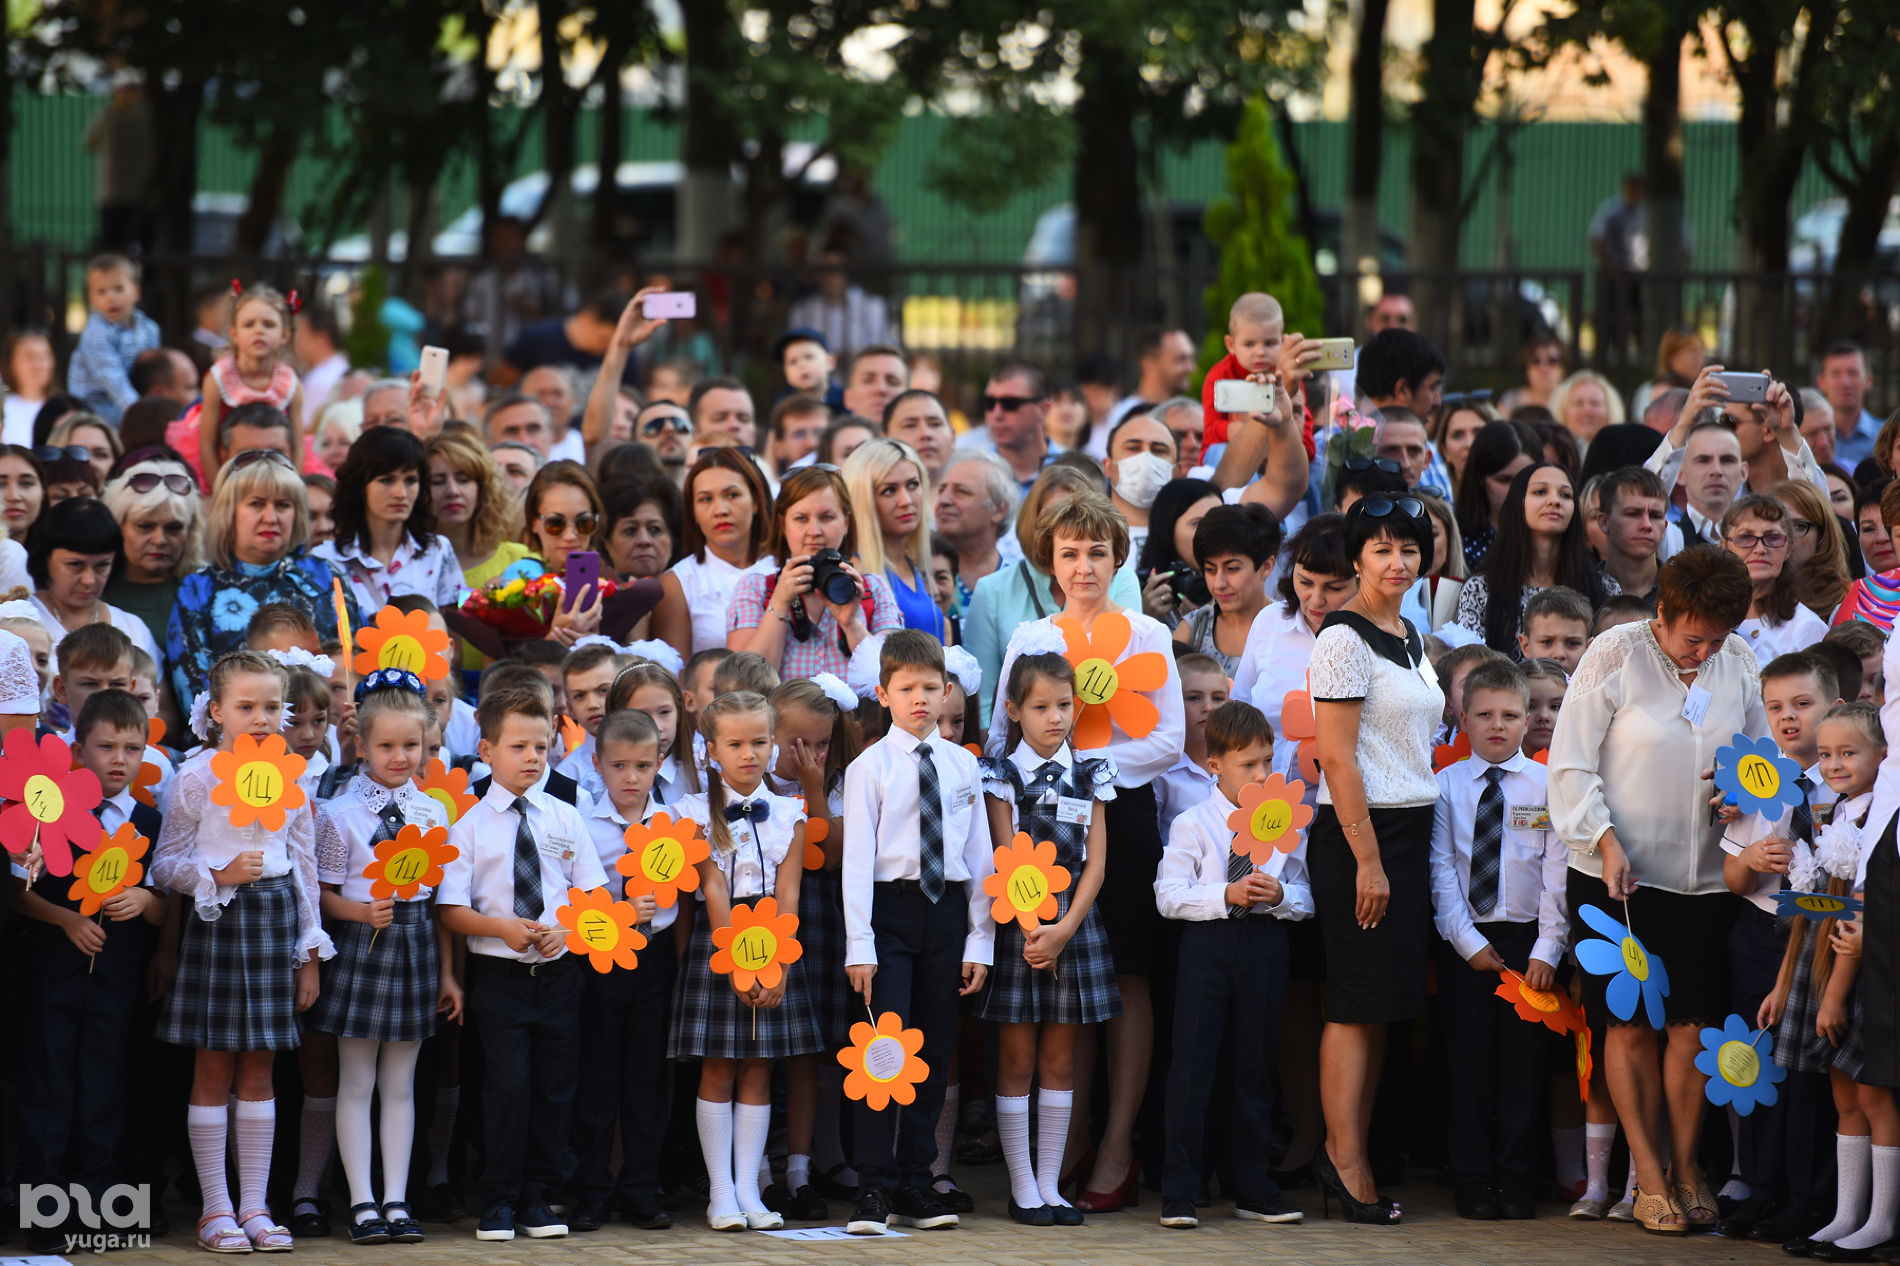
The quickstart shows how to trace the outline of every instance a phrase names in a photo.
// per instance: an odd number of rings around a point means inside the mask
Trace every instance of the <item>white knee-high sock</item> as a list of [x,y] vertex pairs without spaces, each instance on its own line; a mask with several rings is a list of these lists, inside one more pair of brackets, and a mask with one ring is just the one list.
[[709,1195],[708,1216],[735,1214],[740,1211],[734,1195],[733,1164],[733,1141],[734,1131],[733,1108],[732,1103],[707,1101],[702,1098],[696,1101],[696,1121],[708,1174]]
[[960,1102],[960,1085],[952,1085],[946,1089],[943,1107],[935,1126],[934,1135],[936,1154],[931,1166],[932,1177],[948,1174],[953,1149]]
[[272,1098],[253,1101],[239,1099],[237,1104],[235,1136],[238,1160],[241,1215],[268,1210],[267,1191],[275,1124],[275,1102]]
[[1060,1194],[1058,1189],[1073,1100],[1073,1090],[1053,1090],[1043,1086],[1038,1092],[1038,1119],[1036,1139],[1036,1182],[1043,1203],[1050,1206],[1065,1206],[1069,1203]]
[[415,1117],[414,1076],[421,1045],[419,1041],[383,1043],[379,1055],[377,1084],[381,1100],[379,1136],[383,1167],[383,1204],[405,1203],[407,1182],[413,1145]]
[[1029,1096],[998,1096],[996,1100],[997,1129],[1007,1165],[1014,1203],[1023,1208],[1036,1208],[1044,1203],[1037,1181],[1030,1148],[1028,1117]]
[[1567,1127],[1550,1129],[1555,1165],[1555,1177],[1559,1187],[1572,1188],[1578,1183],[1586,1181],[1584,1162],[1585,1131],[1583,1127]]
[[810,1177],[811,1157],[807,1155],[788,1153],[786,1160],[786,1188],[795,1194],[801,1187],[809,1185]]
[[203,1199],[202,1215],[235,1212],[229,1195],[226,1157],[227,1137],[227,1108],[223,1105],[204,1105],[190,1104],[187,1113],[187,1131]]
[[293,1190],[294,1200],[318,1199],[323,1173],[333,1149],[337,1098],[305,1096],[300,1117],[299,1140],[299,1166]]
[[449,1155],[459,1102],[459,1086],[437,1089],[436,1104],[430,1127],[428,1141],[430,1165],[426,1180],[430,1188],[448,1184]]
[[740,1212],[761,1213],[768,1212],[760,1194],[760,1178],[771,1122],[771,1108],[769,1104],[735,1103],[732,1108],[734,1193]]
[[1617,1129],[1617,1124],[1586,1123],[1584,1128],[1585,1142],[1584,1152],[1587,1175],[1586,1199],[1607,1202],[1609,1198],[1608,1175]]
[[[372,1039],[337,1037],[338,1091],[335,1110],[337,1144],[349,1190],[351,1206],[376,1203],[371,1182],[372,1160],[371,1104],[376,1087],[378,1043]],[[357,1220],[367,1220],[373,1213],[360,1214]]]
[[1872,1148],[1870,1136],[1836,1134],[1837,1165],[1837,1208],[1832,1221],[1809,1237],[1817,1241],[1833,1242],[1851,1234],[1865,1224],[1869,1210],[1872,1167]]
[[1834,1241],[1841,1249],[1871,1249],[1892,1238],[1895,1227],[1896,1211],[1900,1209],[1900,1148],[1875,1145],[1871,1147],[1871,1195],[1867,1221],[1853,1233]]

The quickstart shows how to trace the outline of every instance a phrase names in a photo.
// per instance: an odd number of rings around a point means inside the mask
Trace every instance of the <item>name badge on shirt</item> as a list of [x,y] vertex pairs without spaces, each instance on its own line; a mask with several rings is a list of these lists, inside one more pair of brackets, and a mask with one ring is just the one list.
[[1512,805],[1509,810],[1509,824],[1512,830],[1531,830],[1546,831],[1551,829],[1551,819],[1546,805]]
[[572,842],[551,834],[539,842],[539,850],[543,855],[564,862],[570,861],[575,855],[575,848]]
[[1093,802],[1089,799],[1064,797],[1059,797],[1057,803],[1057,817],[1059,823],[1085,826],[1090,822]]
[[1688,687],[1686,699],[1680,715],[1693,725],[1702,725],[1712,700],[1711,694],[1698,685],[1693,684]]

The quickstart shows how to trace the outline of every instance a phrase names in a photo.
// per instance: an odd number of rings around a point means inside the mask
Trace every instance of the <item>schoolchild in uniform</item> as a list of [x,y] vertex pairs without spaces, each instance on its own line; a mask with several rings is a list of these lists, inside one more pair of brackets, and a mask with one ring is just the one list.
[[583,741],[557,765],[557,770],[576,781],[598,803],[602,797],[602,786],[595,764],[596,734],[607,711],[607,697],[616,675],[627,661],[609,639],[595,635],[576,644],[561,664],[567,713],[586,732]]
[[704,790],[693,754],[692,733],[679,680],[666,665],[656,660],[636,659],[619,671],[609,692],[608,712],[631,708],[642,711],[653,720],[660,736],[661,762],[653,791],[665,804],[676,804],[686,796]]

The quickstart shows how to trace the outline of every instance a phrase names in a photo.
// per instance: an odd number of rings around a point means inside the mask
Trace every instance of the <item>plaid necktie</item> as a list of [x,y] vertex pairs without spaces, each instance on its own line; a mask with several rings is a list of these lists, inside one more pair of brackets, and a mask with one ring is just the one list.
[[943,818],[938,776],[929,744],[921,741],[916,748],[919,765],[920,832],[920,884],[923,894],[934,904],[941,898],[945,889]]
[[1062,776],[1063,768],[1060,763],[1052,759],[1039,766],[1030,777],[1024,789],[1032,794],[1039,795],[1056,786]]
[[1814,788],[1813,781],[1804,774],[1796,778],[1796,784],[1803,793],[1801,801],[1794,807],[1791,820],[1790,835],[1792,839],[1812,844],[1814,836],[1814,823],[1813,812],[1809,798]]
[[1474,914],[1481,917],[1490,914],[1497,904],[1502,852],[1504,799],[1501,787],[1502,770],[1495,765],[1485,771],[1487,785],[1478,802],[1470,874],[1470,902]]
[[518,917],[540,921],[544,911],[541,871],[537,845],[528,824],[528,803],[524,797],[518,797],[512,806],[520,818],[515,838],[513,871],[514,891],[514,910]]
[[[1251,858],[1230,850],[1230,854],[1227,871],[1227,879],[1229,884],[1240,882],[1253,872],[1255,868]],[[1229,906],[1228,917],[1232,918],[1245,917],[1251,912],[1249,907],[1237,904]]]
[[402,813],[392,797],[376,812],[381,824],[376,839],[373,843],[396,839],[406,824]]

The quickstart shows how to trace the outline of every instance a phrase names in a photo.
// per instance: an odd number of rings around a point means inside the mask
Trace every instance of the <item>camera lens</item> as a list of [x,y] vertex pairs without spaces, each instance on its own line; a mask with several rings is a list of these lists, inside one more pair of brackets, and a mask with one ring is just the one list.
[[834,605],[842,605],[856,599],[859,594],[858,586],[848,573],[836,571],[824,579],[823,591],[827,600]]

